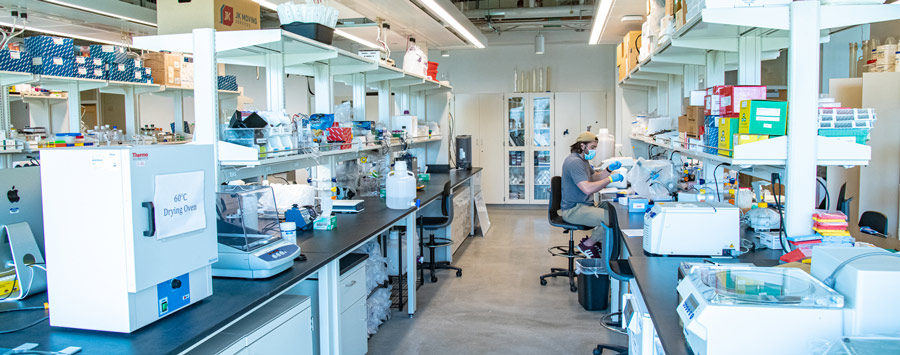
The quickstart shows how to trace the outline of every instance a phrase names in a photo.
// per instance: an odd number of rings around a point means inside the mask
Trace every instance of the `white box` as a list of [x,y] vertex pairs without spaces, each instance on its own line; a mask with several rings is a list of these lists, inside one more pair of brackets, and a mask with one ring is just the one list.
[[[217,248],[214,157],[212,145],[184,144],[185,145],[54,149],[41,151],[41,177],[45,246],[47,259],[50,325],[60,327],[129,333],[212,295],[211,264],[217,261]],[[167,182],[176,179],[184,183],[174,184]]]
[[696,90],[690,92],[690,97],[689,102],[690,106],[705,106],[705,103],[704,98],[706,94],[707,93],[703,90]]
[[[833,288],[844,296],[843,336],[886,335],[896,336],[900,314],[900,305],[892,295],[900,294],[900,258],[888,256],[875,256],[858,259],[848,264],[837,274]],[[883,253],[887,255],[892,254],[882,248],[817,246],[813,250],[810,274],[823,281],[830,276],[838,265],[851,257],[868,253]]]
[[417,124],[418,126],[417,116],[411,115],[400,115],[398,116],[393,116],[391,119],[391,130],[394,131],[400,130],[404,130],[408,133],[409,137],[415,137],[417,134]]

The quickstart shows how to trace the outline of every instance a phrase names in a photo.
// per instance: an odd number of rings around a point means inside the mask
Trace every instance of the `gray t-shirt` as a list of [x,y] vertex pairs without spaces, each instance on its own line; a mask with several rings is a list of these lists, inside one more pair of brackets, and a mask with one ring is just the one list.
[[584,204],[593,205],[593,197],[582,192],[582,190],[576,185],[583,181],[590,181],[593,173],[590,163],[585,160],[580,154],[572,153],[564,159],[562,168],[561,185],[561,202],[560,209],[565,210],[572,208],[577,204]]

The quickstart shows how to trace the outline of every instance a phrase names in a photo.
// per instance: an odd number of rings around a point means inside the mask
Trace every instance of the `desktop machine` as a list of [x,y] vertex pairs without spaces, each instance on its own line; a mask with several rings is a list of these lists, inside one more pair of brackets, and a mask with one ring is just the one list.
[[50,326],[130,333],[212,295],[212,265],[217,259],[215,235],[215,171],[212,145],[183,144],[175,145],[130,146],[49,149],[41,151],[41,178],[45,242]]
[[647,253],[658,255],[684,255],[705,256],[736,255],[740,247],[740,240],[739,221],[740,211],[735,205],[719,202],[657,202],[651,210],[644,215],[643,248]]
[[270,186],[229,185],[221,186],[216,198],[216,206],[218,237],[218,261],[213,266],[213,276],[254,279],[271,277],[291,267],[295,258],[300,254],[300,247],[283,239],[273,190]]

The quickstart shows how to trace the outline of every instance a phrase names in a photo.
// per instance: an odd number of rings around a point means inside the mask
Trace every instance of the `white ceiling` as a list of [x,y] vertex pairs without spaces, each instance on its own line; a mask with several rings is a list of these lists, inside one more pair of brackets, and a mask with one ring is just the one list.
[[633,15],[646,16],[646,10],[647,2],[642,0],[602,0],[605,1],[615,1],[608,17],[606,27],[600,39],[600,43],[607,43],[612,44],[621,42],[627,31],[640,30],[643,20],[630,22],[621,22],[622,16]]

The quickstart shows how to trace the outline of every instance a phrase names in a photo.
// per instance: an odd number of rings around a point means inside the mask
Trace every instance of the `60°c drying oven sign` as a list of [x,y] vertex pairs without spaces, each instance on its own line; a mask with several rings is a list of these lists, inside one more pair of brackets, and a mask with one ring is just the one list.
[[157,233],[157,238],[162,239],[188,233],[206,228],[204,197],[204,171],[199,171],[160,175],[155,176],[154,202]]

